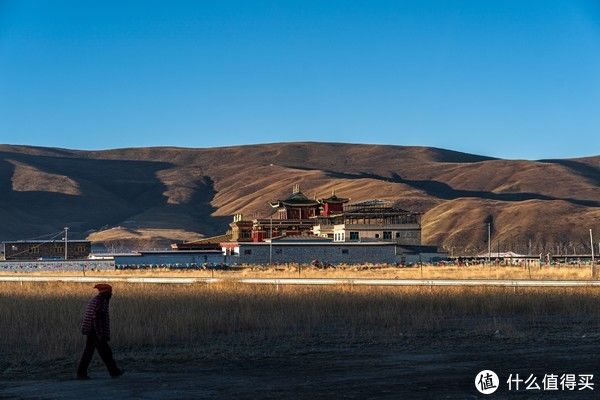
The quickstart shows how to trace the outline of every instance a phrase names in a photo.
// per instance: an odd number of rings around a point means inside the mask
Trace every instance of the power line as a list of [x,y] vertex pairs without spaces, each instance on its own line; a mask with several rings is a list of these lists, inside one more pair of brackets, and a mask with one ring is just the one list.
[[37,240],[41,239],[45,237],[53,237],[63,232],[62,230],[60,231],[59,231],[51,233],[38,236],[37,237],[20,240],[21,241],[30,241]]

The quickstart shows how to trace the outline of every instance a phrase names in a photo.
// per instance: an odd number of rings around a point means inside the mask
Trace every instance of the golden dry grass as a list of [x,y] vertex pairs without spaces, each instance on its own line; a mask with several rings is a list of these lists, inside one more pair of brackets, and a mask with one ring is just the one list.
[[[395,342],[421,336],[432,337],[439,335],[491,335],[497,332],[516,337],[530,333],[540,335],[544,333],[533,328],[538,322],[553,319],[555,326],[573,329],[574,324],[593,329],[600,320],[600,290],[593,288],[441,288],[405,287],[287,287],[236,285],[231,284],[182,286],[115,283],[111,311],[113,334],[112,343],[119,352],[157,351],[166,348],[184,349],[190,354],[206,354],[212,351],[243,348],[247,351],[269,348],[278,343],[321,342],[331,340],[339,345],[361,341]],[[90,284],[52,282],[48,283],[0,283],[0,367],[19,364],[33,364],[50,360],[77,360],[83,341],[78,328],[86,302],[95,293]]]
[[[86,276],[157,276],[239,278],[357,278],[380,279],[523,279],[546,280],[589,280],[591,276],[590,265],[572,266],[533,266],[529,267],[515,266],[487,266],[483,265],[461,266],[424,266],[400,267],[369,265],[342,265],[335,268],[316,268],[311,266],[292,264],[279,266],[267,267],[246,267],[227,270],[180,270],[158,269],[123,270],[101,271],[86,271]],[[64,271],[43,271],[39,272],[28,272],[27,275],[82,275],[82,272]],[[14,275],[18,272],[0,271],[0,275]]]

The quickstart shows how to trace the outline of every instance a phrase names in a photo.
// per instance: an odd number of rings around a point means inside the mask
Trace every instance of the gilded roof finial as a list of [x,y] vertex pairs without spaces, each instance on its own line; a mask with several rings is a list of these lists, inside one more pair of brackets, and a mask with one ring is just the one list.
[[300,191],[300,189],[299,184],[294,184],[293,189],[293,194],[299,193]]

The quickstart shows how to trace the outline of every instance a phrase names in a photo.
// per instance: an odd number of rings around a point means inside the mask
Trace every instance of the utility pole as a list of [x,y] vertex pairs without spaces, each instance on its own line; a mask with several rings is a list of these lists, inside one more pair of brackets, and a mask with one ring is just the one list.
[[488,221],[487,225],[488,235],[488,264],[491,263],[491,225]]
[[273,221],[272,216],[271,214],[270,221],[270,233],[269,252],[269,266],[272,266],[272,249],[273,231]]
[[592,229],[589,229],[590,238],[591,250],[591,261],[592,277],[595,277],[594,255],[594,245],[593,238]]
[[64,229],[65,233],[64,238],[64,256],[65,262],[68,258],[68,227],[65,227]]
[[498,249],[497,256],[498,264],[500,264],[500,240],[498,240],[497,245],[497,251]]

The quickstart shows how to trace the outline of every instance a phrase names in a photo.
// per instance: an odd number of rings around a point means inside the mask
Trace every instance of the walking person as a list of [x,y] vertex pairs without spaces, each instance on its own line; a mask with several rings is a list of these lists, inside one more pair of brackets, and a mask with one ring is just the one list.
[[112,351],[108,343],[110,337],[109,302],[112,295],[112,287],[107,284],[98,284],[93,287],[98,290],[98,294],[89,301],[86,308],[81,328],[82,334],[86,336],[86,344],[77,369],[77,379],[89,379],[87,371],[95,350],[97,350],[112,377],[118,377],[122,375],[124,371],[118,368],[113,357]]

